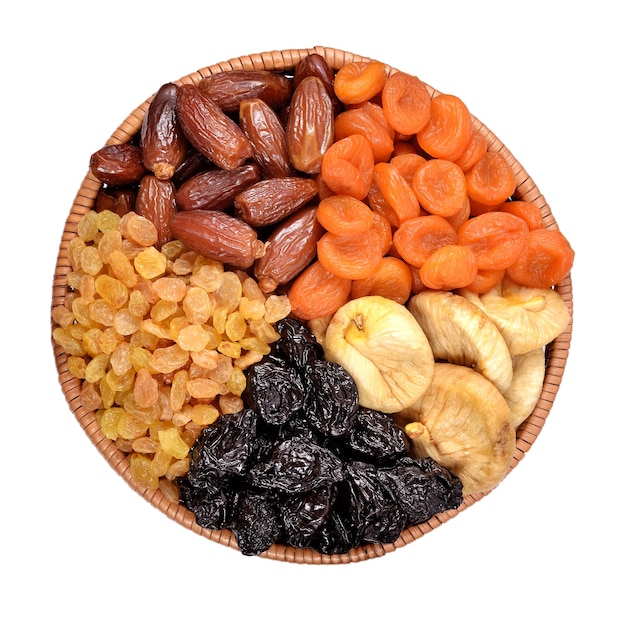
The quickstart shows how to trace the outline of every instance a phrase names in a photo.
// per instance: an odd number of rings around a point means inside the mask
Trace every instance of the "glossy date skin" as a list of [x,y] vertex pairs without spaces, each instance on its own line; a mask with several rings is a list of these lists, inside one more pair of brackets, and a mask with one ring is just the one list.
[[140,138],[140,145],[142,152],[143,163],[157,178],[165,180],[171,179],[177,169],[185,159],[188,143],[179,124],[176,112],[176,97],[178,86],[173,83],[166,83],[160,87],[150,104],[142,123]]
[[293,279],[307,266],[313,261],[316,255],[316,244],[325,231],[316,219],[317,204],[303,208],[279,224],[270,235],[267,240],[265,254],[254,263],[254,274],[263,293],[270,293],[276,290],[280,285],[284,285]]
[[190,84],[184,84],[178,88],[176,100],[176,110],[181,127],[187,140],[202,154],[218,166],[226,170],[233,170],[239,167],[253,155],[252,145],[236,122],[226,115],[213,100],[204,94],[197,86]]

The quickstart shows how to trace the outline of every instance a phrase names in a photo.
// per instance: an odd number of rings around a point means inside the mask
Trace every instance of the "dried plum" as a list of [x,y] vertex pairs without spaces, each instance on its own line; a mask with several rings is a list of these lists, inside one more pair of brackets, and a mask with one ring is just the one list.
[[333,486],[325,486],[306,493],[286,497],[280,500],[279,507],[279,516],[282,528],[281,539],[285,544],[300,548],[309,546],[316,533],[323,524],[331,511],[333,496]]
[[397,499],[401,502],[406,513],[408,526],[424,523],[438,513],[457,508],[461,505],[463,498],[463,486],[461,480],[449,470],[443,467],[431,458],[414,459],[406,456],[393,466],[380,470],[380,477],[391,489],[395,490]]
[[275,345],[275,350],[277,354],[283,358],[289,363],[301,370],[311,361],[323,359],[323,350],[321,346],[304,322],[288,317],[280,320],[276,324],[276,329],[280,336]]
[[260,489],[274,490],[285,493],[303,493],[340,480],[343,474],[342,461],[330,451],[316,444],[307,439],[299,437],[294,437],[279,444],[268,461],[252,467],[248,474],[248,479],[251,485]]
[[256,432],[256,414],[250,409],[244,409],[238,413],[223,415],[211,425],[203,429],[199,436],[192,446],[190,452],[190,466],[187,476],[191,486],[211,491],[216,491],[223,486],[226,480],[233,476],[239,476],[245,473],[248,459],[254,449]]
[[298,373],[293,367],[266,360],[255,364],[248,369],[247,376],[247,384],[243,396],[246,406],[256,411],[258,416],[268,424],[279,425],[286,423],[292,415],[298,412],[303,408],[305,394],[303,385]]
[[406,517],[405,504],[396,497],[396,492],[387,484],[379,479],[379,468],[369,463],[356,462],[347,464],[345,468],[348,486],[352,491],[352,521],[361,542],[370,542],[392,543],[398,538],[406,525]]
[[311,422],[322,434],[334,437],[342,437],[347,435],[356,417],[359,406],[358,401],[358,391],[355,381],[345,369],[339,364],[323,360],[315,360],[308,363],[305,369],[306,377],[310,384],[306,400],[307,417]]
[[240,552],[247,556],[256,556],[267,550],[278,538],[280,529],[274,508],[268,497],[264,494],[247,491],[239,494],[234,510],[231,528],[237,541]]
[[394,459],[407,455],[409,450],[409,445],[406,435],[396,424],[390,415],[372,409],[360,407],[353,425],[348,434],[347,444],[352,452],[379,464],[387,463]]
[[230,501],[225,491],[210,492],[206,490],[196,489],[191,486],[188,480],[183,479],[179,484],[180,499],[181,503],[194,513],[197,523],[204,528],[220,530],[229,524],[230,516]]

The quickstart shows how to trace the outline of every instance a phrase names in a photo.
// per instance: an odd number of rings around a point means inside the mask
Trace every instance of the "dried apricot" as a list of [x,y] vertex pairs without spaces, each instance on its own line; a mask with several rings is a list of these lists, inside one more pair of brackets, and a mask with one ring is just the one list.
[[474,252],[465,246],[452,244],[439,248],[429,256],[420,269],[420,277],[425,286],[431,289],[450,291],[450,290],[463,288],[472,283],[476,276],[478,269]]
[[550,288],[561,282],[570,272],[574,261],[575,253],[566,237],[558,230],[544,228],[532,230],[528,233],[523,251],[516,261],[507,269],[506,273],[513,281],[525,286],[537,288]]
[[412,152],[404,152],[399,154],[395,154],[390,160],[390,164],[397,168],[409,183],[411,183],[415,173],[419,167],[426,163],[426,159],[421,155],[414,151]]
[[334,91],[339,100],[345,104],[356,104],[370,100],[381,91],[387,78],[387,68],[383,63],[376,61],[353,61],[342,66],[336,73],[334,83]]
[[475,130],[472,135],[470,142],[464,151],[454,162],[464,171],[468,170],[479,161],[486,152],[488,147],[486,136],[476,130]]
[[375,112],[377,105],[366,103],[364,105],[344,111],[335,118],[335,142],[355,134],[361,135],[369,141],[373,152],[375,162],[388,161],[394,149],[393,137],[387,127],[385,117],[377,119]]
[[386,118],[391,126],[399,133],[409,135],[417,133],[422,130],[429,120],[431,107],[431,97],[425,84],[417,77],[401,72],[397,72],[388,77],[382,89],[382,107]]
[[420,216],[420,205],[416,195],[409,184],[398,169],[393,164],[383,162],[375,164],[373,172],[373,180],[383,196],[396,214],[398,224],[410,219]]
[[373,221],[373,227],[380,236],[382,244],[382,254],[386,255],[389,251],[392,245],[392,230],[391,225],[387,219],[380,213],[372,211]]
[[483,294],[490,290],[501,282],[505,275],[505,270],[483,270],[479,269],[473,281],[465,287],[469,291],[478,294]]
[[458,243],[471,249],[475,254],[479,269],[499,270],[507,268],[517,260],[524,250],[529,229],[524,220],[514,215],[500,212],[487,212],[469,220],[458,229]]
[[359,134],[353,134],[337,141],[330,146],[323,156],[321,164],[321,176],[325,184],[337,194],[346,195],[362,200],[366,197],[372,181],[374,164],[374,156],[370,142],[363,136]]
[[361,233],[373,227],[374,223],[374,215],[371,209],[363,202],[348,195],[335,195],[324,199],[319,203],[316,216],[318,221],[326,231],[339,235],[349,235]]
[[379,295],[403,304],[407,301],[411,294],[413,281],[410,267],[407,263],[397,257],[385,256],[374,273],[366,278],[352,281],[351,298],[355,299],[366,295]]
[[423,164],[415,173],[411,182],[411,187],[423,208],[431,214],[440,215],[444,217],[451,217],[463,209],[467,199],[465,176],[460,167],[451,161],[443,159],[434,158]]
[[427,215],[403,222],[393,235],[393,244],[398,254],[409,264],[420,268],[431,254],[440,247],[458,243],[457,233],[453,226],[443,217],[435,215]]
[[321,237],[317,244],[318,261],[327,271],[341,278],[353,280],[362,279],[369,276],[376,270],[382,259],[382,241],[374,227],[366,231],[355,235],[338,235],[328,232]]
[[417,140],[420,147],[434,158],[448,159],[453,161],[461,157],[471,140],[474,131],[471,114],[463,101],[456,96],[445,94],[439,94],[431,100],[431,115],[427,124],[417,135]]
[[310,320],[334,314],[339,308],[349,300],[352,281],[347,279],[341,278],[327,271],[318,261],[314,261],[294,280],[287,293],[293,315],[303,320]]
[[465,173],[466,177],[467,193],[471,199],[482,205],[491,206],[500,204],[514,194],[516,186],[515,175],[511,166],[502,154],[497,152],[487,152]]
[[543,227],[543,217],[540,209],[534,204],[529,202],[518,200],[508,202],[504,202],[498,210],[515,215],[523,219],[527,224],[530,230],[532,230]]

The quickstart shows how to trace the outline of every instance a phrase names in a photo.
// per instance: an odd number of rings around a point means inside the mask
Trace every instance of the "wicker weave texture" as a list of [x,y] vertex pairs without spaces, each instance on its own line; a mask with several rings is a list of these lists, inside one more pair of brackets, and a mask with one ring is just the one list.
[[[196,524],[193,514],[184,507],[171,502],[159,491],[148,490],[136,484],[132,477],[127,456],[102,434],[94,412],[86,409],[81,405],[79,393],[81,382],[68,371],[67,355],[53,342],[53,349],[60,385],[71,411],[89,439],[109,464],[131,488],[161,512],[179,524],[200,535],[230,548],[238,549],[233,534],[227,530],[216,531],[203,528]],[[275,544],[261,557],[293,563],[332,564],[356,562],[378,557],[412,542],[451,519],[487,495],[482,493],[466,497],[459,509],[437,515],[426,523],[405,529],[398,540],[392,544],[373,544],[360,547],[342,555],[324,555],[309,549],[299,549]],[[546,373],[542,392],[534,411],[518,429],[516,449],[509,470],[515,468],[532,446],[541,431],[554,403],[566,365],[571,342],[572,320],[568,328],[546,348]],[[239,57],[200,69],[173,82],[197,84],[204,76],[236,69],[261,69],[279,71],[289,71],[308,54],[317,53],[324,57],[335,71],[350,61],[372,60],[367,57],[332,48],[317,46],[308,48],[273,51]],[[63,302],[68,291],[67,276],[71,269],[68,252],[69,243],[76,233],[79,220],[94,207],[96,197],[101,185],[88,171],[75,197],[62,234],[53,280],[51,309]],[[519,199],[534,203],[540,208],[547,228],[558,229],[558,225],[546,200],[529,175],[501,141],[482,123],[474,118],[475,128],[487,138],[489,150],[500,152],[513,167],[516,178],[516,195]],[[131,112],[105,143],[120,143],[128,141],[138,133],[152,97],[152,96]],[[556,288],[568,307],[573,321],[573,296],[571,279],[568,275]],[[433,96],[440,92],[427,86]]]

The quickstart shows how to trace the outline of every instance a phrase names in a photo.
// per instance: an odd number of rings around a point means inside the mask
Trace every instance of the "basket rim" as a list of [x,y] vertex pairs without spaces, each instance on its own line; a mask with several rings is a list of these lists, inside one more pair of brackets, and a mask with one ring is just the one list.
[[[159,490],[149,490],[137,484],[132,478],[127,457],[101,431],[94,411],[88,411],[81,404],[79,395],[81,382],[68,371],[67,356],[50,337],[60,385],[70,410],[89,439],[108,463],[134,491],[169,518],[188,529],[219,544],[238,550],[233,533],[229,530],[209,530],[198,525],[192,513],[181,505],[170,502]],[[519,464],[534,443],[543,428],[554,403],[564,372],[570,350],[573,321],[573,296],[571,274],[554,288],[562,297],[570,313],[570,322],[565,331],[546,347],[546,371],[543,387],[535,409],[517,430],[516,448],[507,475]],[[379,557],[415,541],[484,498],[490,491],[466,496],[458,509],[438,514],[425,523],[405,529],[393,544],[368,544],[353,549],[345,554],[325,555],[308,548],[304,549],[275,544],[259,557],[292,563],[333,564],[357,562]],[[312,53],[321,55],[335,71],[351,61],[369,61],[374,59],[335,48],[315,46],[310,48],[299,48],[271,51],[237,57],[205,67],[173,81],[177,84],[197,83],[205,76],[237,69],[260,69],[285,72],[293,69],[300,60]],[[71,270],[68,253],[69,243],[76,233],[77,223],[92,208],[101,185],[88,169],[67,216],[61,239],[53,278],[50,317],[51,331],[56,327],[51,311],[63,301],[68,290],[67,275]],[[475,129],[486,137],[489,151],[500,152],[514,169],[516,184],[516,197],[534,203],[540,208],[546,228],[558,230],[558,224],[547,201],[531,177],[504,144],[479,120],[472,116]],[[138,133],[154,93],[131,112],[104,143],[125,143]],[[427,84],[431,97],[441,93]],[[389,72],[400,71],[388,65]]]

